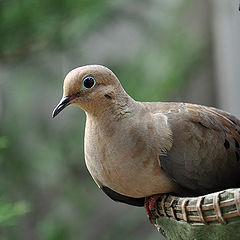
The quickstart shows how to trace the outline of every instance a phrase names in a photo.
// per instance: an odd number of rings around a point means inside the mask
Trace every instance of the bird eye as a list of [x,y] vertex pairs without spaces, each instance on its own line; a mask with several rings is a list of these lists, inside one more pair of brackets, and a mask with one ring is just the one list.
[[92,88],[95,84],[96,82],[96,81],[93,77],[89,76],[88,76],[84,78],[83,81],[83,86],[88,89]]

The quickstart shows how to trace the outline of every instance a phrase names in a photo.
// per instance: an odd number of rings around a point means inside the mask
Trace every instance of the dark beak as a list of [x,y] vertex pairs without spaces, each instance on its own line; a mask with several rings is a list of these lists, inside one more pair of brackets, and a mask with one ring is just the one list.
[[52,118],[53,118],[57,115],[66,107],[70,104],[70,99],[71,101],[70,97],[63,97],[55,108],[52,113]]

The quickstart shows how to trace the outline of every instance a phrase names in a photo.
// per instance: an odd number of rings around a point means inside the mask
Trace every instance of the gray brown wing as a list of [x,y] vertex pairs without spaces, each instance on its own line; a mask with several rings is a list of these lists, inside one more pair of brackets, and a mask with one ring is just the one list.
[[193,191],[199,194],[204,194],[228,188],[240,186],[240,147],[240,121],[232,115],[216,109],[190,104],[180,104],[171,111],[170,108],[165,112],[173,134],[173,145],[169,152],[159,157],[161,166],[166,173],[180,185]]

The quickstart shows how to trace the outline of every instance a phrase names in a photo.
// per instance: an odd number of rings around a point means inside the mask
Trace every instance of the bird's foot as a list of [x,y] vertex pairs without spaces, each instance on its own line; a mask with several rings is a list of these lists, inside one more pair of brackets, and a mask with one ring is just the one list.
[[156,207],[157,200],[163,195],[159,194],[156,194],[145,198],[144,206],[147,214],[151,223],[156,226],[157,226],[156,221],[156,211],[157,205]]

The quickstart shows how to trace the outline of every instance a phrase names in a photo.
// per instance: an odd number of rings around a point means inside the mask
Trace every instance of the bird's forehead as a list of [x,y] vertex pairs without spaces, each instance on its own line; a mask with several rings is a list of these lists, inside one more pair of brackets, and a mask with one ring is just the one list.
[[66,83],[64,84],[70,84],[76,82],[81,82],[83,76],[87,74],[87,72],[85,71],[81,71],[81,68],[77,68],[72,70],[66,75],[64,82]]
[[73,69],[75,70],[70,71],[65,78],[64,83],[64,92],[68,94],[69,94],[73,93],[77,91],[81,88],[82,80],[82,72],[77,69]]
[[69,72],[66,77],[65,80],[66,84],[68,84],[72,83],[77,82],[81,83],[82,79],[87,76],[90,75],[96,77],[100,77],[105,75],[108,71],[108,69],[104,67],[96,65],[88,65],[90,66],[85,66],[76,68]]
[[82,83],[82,81],[86,76],[90,76],[94,77],[99,84],[109,85],[113,85],[117,83],[118,81],[116,77],[111,70],[103,66],[97,65],[87,65],[89,66],[85,66],[76,68],[69,72],[65,78],[64,83],[64,92],[69,95],[74,93],[78,91],[81,87]]

